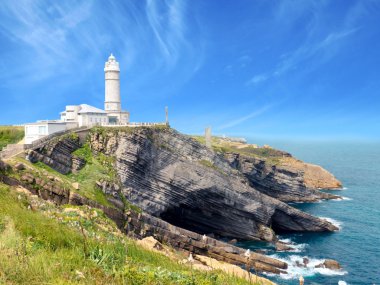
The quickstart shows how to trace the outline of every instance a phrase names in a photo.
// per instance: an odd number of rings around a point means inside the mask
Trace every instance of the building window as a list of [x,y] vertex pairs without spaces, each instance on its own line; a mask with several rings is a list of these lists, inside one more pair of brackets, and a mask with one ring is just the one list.
[[39,126],[38,128],[38,132],[41,136],[42,135],[46,134],[46,126]]

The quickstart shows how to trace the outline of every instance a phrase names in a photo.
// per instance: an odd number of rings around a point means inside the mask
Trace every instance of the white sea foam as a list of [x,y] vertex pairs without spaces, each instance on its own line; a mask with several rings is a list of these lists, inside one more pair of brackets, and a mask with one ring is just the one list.
[[338,285],[348,285],[345,281],[339,280],[338,283]]
[[287,244],[294,249],[290,250],[287,250],[287,252],[299,253],[304,251],[308,244],[304,243],[300,244],[298,244],[294,242],[289,238],[285,238],[287,239],[279,239],[279,241]]
[[285,238],[287,239],[279,239],[280,242],[287,243],[292,243],[292,240],[289,238]]
[[345,200],[350,201],[354,199],[348,197],[342,196],[342,200]]
[[336,220],[331,218],[325,217],[320,217],[318,218],[323,219],[331,223],[335,226],[340,230],[342,229],[342,222]]
[[[285,279],[297,279],[301,276],[306,277],[310,277],[319,274],[327,276],[341,276],[347,274],[347,272],[343,270],[333,270],[325,268],[314,268],[325,261],[324,259],[317,259],[306,257],[308,256],[291,255],[285,258],[280,257],[277,255],[272,255],[271,257],[284,261],[288,264],[287,274],[280,274],[280,278]],[[304,267],[304,258],[307,258],[309,262]],[[271,276],[270,273],[266,275]]]
[[350,198],[343,196],[339,196],[341,197],[337,199],[333,199],[330,201],[350,201],[354,199]]

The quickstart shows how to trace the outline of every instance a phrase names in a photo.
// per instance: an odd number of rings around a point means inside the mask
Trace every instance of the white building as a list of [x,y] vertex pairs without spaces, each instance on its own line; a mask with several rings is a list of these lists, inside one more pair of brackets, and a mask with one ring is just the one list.
[[129,122],[129,112],[123,111],[121,107],[120,88],[120,71],[119,64],[111,53],[105,65],[104,71],[105,73],[105,111],[86,104],[76,105],[67,105],[64,111],[60,113],[62,119],[58,120],[44,121],[39,121],[35,123],[30,123],[25,125],[25,144],[29,144],[34,141],[54,133],[71,129],[78,127],[88,126],[89,127],[97,125],[127,125]]
[[82,104],[77,106],[66,106],[66,110],[61,113],[61,121],[68,123],[73,122],[77,123],[77,127],[87,126],[104,125],[108,125],[108,118],[107,113],[103,110],[97,108],[86,104]]
[[47,121],[39,121],[35,123],[26,124],[25,127],[25,144],[31,144],[32,142],[42,138],[50,134],[74,128],[77,126],[77,123],[71,123],[65,122],[58,120],[51,120]]

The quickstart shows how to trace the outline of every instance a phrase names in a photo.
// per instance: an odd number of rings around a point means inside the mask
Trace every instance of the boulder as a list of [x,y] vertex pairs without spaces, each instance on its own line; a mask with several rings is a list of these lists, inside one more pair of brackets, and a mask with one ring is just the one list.
[[237,239],[231,239],[231,240],[227,242],[230,244],[236,244],[237,243]]
[[80,184],[78,182],[74,182],[73,184],[72,182],[72,186],[75,190],[79,190],[80,188]]
[[4,161],[0,160],[0,173],[3,172],[5,172],[9,170],[10,168],[10,166],[6,163]]
[[342,268],[339,263],[338,261],[331,259],[326,259],[324,263],[323,261],[323,264],[325,267],[326,268],[334,270],[338,270]]
[[14,168],[20,171],[25,170],[25,165],[22,163],[16,163],[14,167],[16,167]]
[[310,262],[308,258],[304,257],[303,259],[303,263],[305,266],[306,268],[309,263]]
[[283,242],[278,241],[278,242],[275,243],[276,251],[290,251],[295,249],[288,244]]
[[336,261],[331,259],[326,259],[324,262],[314,267],[319,268],[327,268],[333,270],[337,270],[341,269],[341,265]]

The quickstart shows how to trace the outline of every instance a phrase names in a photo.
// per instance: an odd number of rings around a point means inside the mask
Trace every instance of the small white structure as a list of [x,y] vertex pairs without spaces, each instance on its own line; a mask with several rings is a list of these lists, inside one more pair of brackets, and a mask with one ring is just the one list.
[[34,141],[42,138],[46,136],[57,132],[63,131],[74,128],[78,125],[74,122],[75,123],[68,123],[57,120],[48,120],[46,121],[39,121],[35,123],[32,123],[25,125],[25,144],[30,144]]

